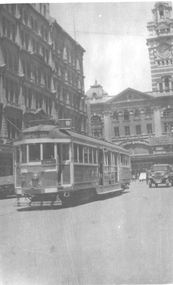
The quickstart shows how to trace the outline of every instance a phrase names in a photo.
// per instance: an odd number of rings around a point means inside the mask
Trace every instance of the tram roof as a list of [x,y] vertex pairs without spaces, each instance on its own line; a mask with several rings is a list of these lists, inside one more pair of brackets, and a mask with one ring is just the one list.
[[30,127],[24,130],[15,141],[19,141],[24,139],[23,138],[27,135],[39,132],[48,133],[48,137],[53,138],[51,137],[56,138],[65,139],[69,138],[69,135],[62,132],[59,129],[56,125],[38,125],[36,126]]
[[93,137],[88,136],[73,132],[68,130],[69,131],[65,131],[74,139],[76,139],[76,141],[80,141],[84,143],[92,144],[97,145],[101,147],[106,147],[110,149],[115,149],[121,151],[119,152],[124,152],[128,154],[129,154],[129,151],[125,149],[120,146],[114,144],[103,140],[93,138]]
[[129,151],[123,148],[122,147],[106,141],[94,138],[93,137],[81,134],[68,130],[61,130],[55,125],[36,125],[38,126],[33,126],[28,128],[23,131],[15,141],[19,141],[23,139],[23,135],[38,132],[47,132],[49,137],[58,138],[62,139],[73,138],[75,142],[80,142],[97,146],[104,147],[110,149],[115,149],[118,151],[123,152],[129,154]]

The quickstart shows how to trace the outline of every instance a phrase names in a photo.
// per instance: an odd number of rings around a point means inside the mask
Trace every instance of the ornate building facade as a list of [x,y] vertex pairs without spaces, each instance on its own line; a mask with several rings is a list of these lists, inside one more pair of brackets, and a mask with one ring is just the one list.
[[84,93],[83,55],[85,51],[80,45],[67,34],[49,14],[49,4],[44,3],[42,4],[7,4],[0,5],[0,91],[1,117],[0,136],[11,138],[15,138],[20,130],[30,125],[30,121],[39,119],[52,117],[56,120],[66,118],[71,118],[72,122],[72,128],[81,132],[86,132],[86,124],[87,116],[85,103],[83,99]]
[[[173,164],[173,138],[172,134],[173,120],[173,30],[172,7],[168,4],[164,2],[157,2],[152,10],[153,14],[153,21],[148,23],[147,27],[149,32],[149,36],[147,40],[151,69],[152,92],[148,93],[142,92],[129,88],[117,95],[111,97],[103,91],[101,96],[100,91],[104,89],[98,84],[93,85],[86,93],[90,112],[90,133],[94,136],[119,144],[127,149],[131,152],[132,162],[132,172],[137,175],[141,172],[146,170],[154,163],[168,163]],[[98,97],[95,93],[99,87]]]

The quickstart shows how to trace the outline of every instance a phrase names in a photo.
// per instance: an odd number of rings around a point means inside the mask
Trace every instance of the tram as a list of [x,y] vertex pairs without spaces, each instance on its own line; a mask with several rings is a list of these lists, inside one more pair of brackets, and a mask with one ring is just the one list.
[[39,125],[30,127],[24,130],[14,142],[14,175],[15,191],[17,195],[19,206],[23,197],[28,200],[30,205],[57,205],[62,204],[71,199],[79,199],[84,200],[89,199],[94,195],[100,195],[116,191],[122,191],[129,186],[131,177],[131,170],[130,155],[128,151],[121,147],[103,140],[96,139],[92,137],[80,134],[68,129],[62,129],[55,125],[47,125],[41,124]]

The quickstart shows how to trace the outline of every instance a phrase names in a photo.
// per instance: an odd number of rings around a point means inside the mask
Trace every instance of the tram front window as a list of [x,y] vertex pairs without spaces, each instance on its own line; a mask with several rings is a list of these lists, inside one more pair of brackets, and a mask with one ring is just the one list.
[[27,155],[26,149],[26,145],[22,145],[21,147],[22,159],[22,163],[26,163],[27,159],[26,161],[26,153]]
[[65,160],[69,160],[69,144],[64,144],[63,147],[63,162]]
[[44,144],[43,145],[43,159],[49,159],[54,158],[54,144],[52,143],[46,143]]
[[35,161],[39,161],[40,159],[40,144],[29,144],[29,160],[30,162]]

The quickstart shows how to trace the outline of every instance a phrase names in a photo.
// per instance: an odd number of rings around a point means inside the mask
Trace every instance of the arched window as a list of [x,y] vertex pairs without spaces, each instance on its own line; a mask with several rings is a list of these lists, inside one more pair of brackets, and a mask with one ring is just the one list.
[[126,109],[124,112],[124,120],[129,120],[129,113]]

